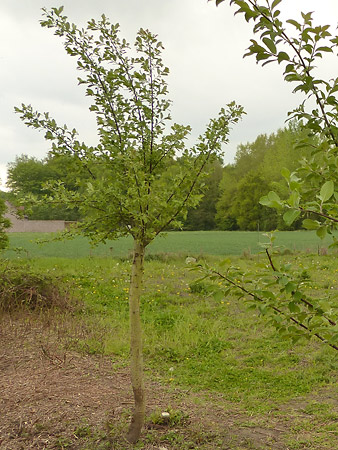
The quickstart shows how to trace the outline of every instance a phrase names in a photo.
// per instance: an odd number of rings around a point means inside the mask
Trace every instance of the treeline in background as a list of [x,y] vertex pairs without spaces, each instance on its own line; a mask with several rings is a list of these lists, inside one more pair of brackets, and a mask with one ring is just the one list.
[[[282,199],[288,196],[287,186],[281,175],[281,169],[285,167],[292,171],[299,165],[298,161],[309,153],[309,144],[295,148],[295,143],[303,141],[306,137],[300,123],[290,122],[287,126],[270,135],[264,134],[258,136],[254,142],[238,145],[234,163],[224,166],[220,160],[215,161],[209,169],[209,174],[205,180],[204,194],[197,208],[189,210],[187,216],[182,221],[184,230],[257,230],[268,231],[276,229],[284,230],[301,228],[301,221],[296,221],[291,227],[287,227],[276,211],[259,204],[259,199],[272,190],[278,193]],[[22,155],[10,164],[8,170],[8,182],[9,192],[2,193],[2,197],[17,205],[21,200],[30,196],[34,196],[41,199],[51,193],[46,183],[53,181],[62,182],[70,190],[75,189],[74,179],[81,177],[84,183],[91,178],[87,172],[77,173],[71,156],[54,157],[50,156],[42,160]],[[44,220],[81,220],[81,211],[77,208],[68,210],[62,204],[51,207],[47,202],[42,202],[25,211],[28,218]]]
[[[259,135],[253,143],[240,144],[237,149],[234,163],[224,166],[219,162],[215,162],[213,171],[206,181],[206,191],[204,197],[196,209],[189,211],[185,226],[186,230],[247,230],[252,231],[257,230],[268,231],[276,229],[284,230],[297,229],[301,227],[301,220],[294,222],[292,227],[287,227],[282,218],[274,209],[268,208],[259,204],[259,199],[272,190],[278,193],[281,198],[288,198],[288,189],[281,174],[282,167],[288,168],[291,172],[299,166],[299,160],[309,153],[309,144],[303,146],[299,144],[304,141],[306,136],[300,124],[293,122],[289,122],[288,126],[269,135],[265,134]],[[296,149],[295,143],[299,143]]]

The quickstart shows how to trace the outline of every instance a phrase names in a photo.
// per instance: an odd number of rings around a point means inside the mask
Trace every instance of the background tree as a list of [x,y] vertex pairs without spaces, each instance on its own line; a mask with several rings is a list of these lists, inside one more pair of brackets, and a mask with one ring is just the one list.
[[[222,109],[217,119],[212,119],[194,147],[188,150],[184,144],[191,127],[172,123],[170,132],[166,134],[170,117],[166,78],[169,71],[163,64],[161,57],[162,45],[151,32],[142,29],[138,32],[133,53],[127,41],[119,38],[119,26],[110,23],[104,14],[99,21],[89,20],[86,29],[79,29],[62,14],[63,8],[54,8],[50,11],[44,10],[43,26],[55,29],[55,34],[64,38],[67,53],[77,58],[77,67],[86,75],[78,81],[86,86],[86,94],[94,100],[90,110],[96,114],[99,142],[94,148],[88,146],[78,140],[76,130],[58,126],[48,113],[35,112],[32,107],[23,105],[17,111],[28,126],[45,130],[45,138],[52,141],[52,154],[72,156],[79,170],[86,170],[90,175],[90,181],[79,178],[74,179],[77,190],[69,190],[63,182],[54,182],[47,185],[53,194],[46,199],[56,203],[60,202],[70,207],[78,207],[83,218],[75,231],[90,237],[94,243],[116,238],[123,235],[131,235],[134,243],[129,295],[131,355],[131,375],[135,404],[133,415],[127,438],[131,443],[138,440],[144,420],[145,407],[140,310],[140,298],[142,286],[144,253],[147,246],[160,232],[168,228],[181,225],[179,218],[185,216],[188,208],[195,206],[199,199],[205,171],[209,164],[221,154],[221,144],[228,141],[229,125],[238,121],[243,111],[233,103],[229,105],[227,111]],[[178,154],[179,163],[172,163]]]
[[[277,8],[282,0],[267,1],[251,0],[231,0],[230,4],[237,6],[237,13],[242,13],[248,22],[254,21],[254,33],[259,34],[259,42],[253,39],[246,55],[254,55],[257,61],[264,65],[274,62],[284,65],[284,80],[297,84],[294,90],[304,93],[305,99],[289,116],[303,122],[305,130],[315,138],[304,143],[312,149],[310,155],[302,160],[300,166],[293,173],[286,169],[281,172],[288,184],[289,193],[286,199],[282,201],[277,192],[271,191],[260,200],[261,204],[284,212],[283,219],[290,226],[299,216],[303,218],[303,226],[308,229],[315,229],[321,239],[329,232],[333,238],[332,248],[338,246],[338,240],[334,233],[338,228],[338,98],[338,78],[333,78],[328,81],[317,77],[316,72],[318,61],[326,53],[337,51],[338,43],[338,36],[331,33],[329,25],[319,26],[313,24],[312,13],[302,13],[302,24],[293,19],[286,20],[295,32],[295,36],[289,35],[280,19],[280,12]],[[315,337],[338,351],[338,325],[337,294],[321,297],[319,293],[317,297],[306,295],[306,276],[288,265],[280,263],[272,257],[270,243],[265,250],[269,262],[268,271],[264,269],[261,274],[243,273],[231,265],[231,261],[225,261],[222,270],[212,269],[205,267],[201,268],[206,277],[224,281],[224,293],[231,291],[247,298],[253,307],[257,307],[261,313],[268,315],[270,321],[282,335],[296,340],[303,336],[308,338]],[[307,218],[308,213],[317,219]],[[217,5],[224,0],[216,0]]]
[[259,230],[267,230],[276,229],[277,225],[276,214],[274,211],[272,212],[267,208],[259,204],[259,200],[269,189],[268,183],[259,172],[248,172],[238,183],[236,192],[232,200],[231,213],[236,219],[239,229],[252,231]]
[[196,207],[188,210],[187,217],[184,223],[184,229],[189,230],[212,230],[216,228],[215,216],[216,214],[216,206],[220,193],[219,185],[223,174],[223,167],[220,160],[216,159],[213,163],[210,163],[207,169],[209,173],[208,177],[205,178],[204,194],[202,199]]
[[4,216],[5,213],[7,208],[6,209],[5,200],[5,196],[0,190],[0,243],[0,251],[4,249],[8,246],[9,242],[8,236],[6,232],[6,231],[10,226],[10,221],[6,218]]
[[216,212],[215,221],[218,229],[223,230],[236,230],[239,228],[236,217],[234,216],[231,208],[232,204],[233,198],[237,190],[237,186],[238,180],[236,173],[236,169],[235,165],[227,165],[223,170],[223,176],[220,182],[219,187],[220,192],[218,201],[216,205]]
[[[80,176],[88,180],[88,173],[84,172],[76,173],[76,165],[70,155],[63,155],[58,157],[50,155],[46,158],[41,160],[25,155],[17,156],[14,162],[9,164],[8,169],[8,178],[7,185],[10,189],[11,197],[12,201],[20,203],[30,196],[41,200],[45,195],[51,195],[52,191],[46,186],[46,182],[57,181],[62,181],[68,190],[76,190],[74,178]],[[29,219],[44,220],[78,220],[80,217],[78,210],[74,209],[68,209],[63,205],[51,205],[42,201],[39,205],[33,204],[30,209],[25,212]]]
[[259,204],[260,198],[272,189],[276,190],[281,198],[288,198],[288,189],[280,169],[284,167],[291,171],[296,168],[300,159],[310,154],[310,144],[313,145],[313,138],[295,154],[294,147],[296,142],[307,137],[307,133],[303,129],[300,123],[293,121],[287,126],[269,135],[265,134],[259,135],[253,143],[239,144],[235,158],[235,162],[224,171],[222,180],[220,184],[220,193],[217,205],[216,223],[219,229],[226,230],[240,229],[245,230],[263,230],[268,231],[276,229],[293,229],[301,227],[301,221],[299,220],[288,226],[281,220],[276,212]]

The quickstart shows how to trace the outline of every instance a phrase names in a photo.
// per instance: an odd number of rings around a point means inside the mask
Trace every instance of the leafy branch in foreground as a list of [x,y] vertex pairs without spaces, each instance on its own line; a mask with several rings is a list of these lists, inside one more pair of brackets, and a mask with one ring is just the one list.
[[[265,249],[268,263],[261,268],[259,273],[241,270],[239,267],[233,266],[230,259],[223,261],[218,268],[212,268],[205,263],[197,265],[191,269],[203,273],[200,281],[206,278],[215,282],[210,288],[217,300],[231,293],[244,299],[249,308],[257,309],[279,333],[284,338],[291,339],[295,342],[302,338],[310,339],[314,337],[338,351],[338,295],[333,291],[317,298],[310,297],[307,293],[313,284],[306,270],[297,270],[288,263],[280,263],[271,251],[272,246],[268,244]],[[271,235],[271,243],[275,236]]]
[[[283,200],[273,191],[261,198],[260,203],[284,213],[283,218],[287,225],[291,225],[299,216],[303,218],[303,227],[314,230],[321,239],[329,233],[333,238],[332,248],[338,246],[338,240],[335,234],[338,228],[338,98],[338,78],[333,78],[327,81],[316,76],[316,62],[326,54],[337,52],[338,46],[338,35],[332,34],[329,25],[319,26],[313,23],[313,13],[302,13],[302,23],[290,18],[284,24],[280,18],[281,11],[277,8],[283,0],[231,0],[229,4],[237,6],[236,14],[243,14],[246,21],[254,23],[253,33],[259,35],[259,41],[251,38],[251,43],[245,56],[255,55],[257,63],[262,62],[262,66],[275,62],[284,66],[284,80],[296,84],[293,92],[302,92],[305,98],[299,107],[289,113],[289,118],[295,118],[302,122],[312,140],[307,139],[297,143],[295,150],[305,145],[311,148],[310,156],[302,160],[298,169],[292,173],[286,169],[281,170],[289,189],[288,199]],[[200,268],[210,280],[220,280],[226,288],[222,295],[233,292],[241,296],[245,295],[263,314],[268,314],[270,321],[282,335],[297,339],[302,335],[309,337],[315,336],[338,351],[337,302],[333,295],[315,299],[305,295],[304,286],[307,280],[293,268],[287,265],[279,265],[272,257],[268,249],[265,249],[269,264],[260,274],[244,272],[232,267],[230,261],[224,262],[225,272],[213,269],[206,266]],[[224,0],[216,0],[216,5],[220,4]],[[294,35],[288,33],[290,29],[294,31]]]
[[[299,169],[292,173],[284,168],[283,175],[289,185],[289,197],[285,200],[280,199],[277,193],[271,192],[261,199],[261,204],[281,211],[286,209],[284,216],[285,221],[289,226],[300,216],[304,218],[303,225],[306,229],[315,229],[319,238],[324,238],[328,232],[333,236],[333,247],[338,245],[334,232],[338,227],[338,190],[338,101],[337,97],[338,87],[338,76],[327,80],[317,76],[318,61],[326,54],[335,54],[338,49],[338,35],[333,33],[329,25],[315,25],[313,21],[313,13],[302,13],[302,23],[290,18],[284,24],[279,17],[281,12],[278,8],[282,0],[267,1],[251,0],[231,0],[230,4],[237,6],[236,14],[244,14],[246,21],[254,23],[254,33],[259,35],[259,41],[253,39],[245,56],[255,55],[256,61],[264,65],[275,62],[284,66],[284,80],[295,85],[293,92],[302,92],[305,98],[299,107],[289,113],[289,118],[295,118],[303,122],[311,137],[315,136],[318,144],[313,145],[310,157],[301,161]],[[305,140],[296,144],[296,149],[310,144]],[[217,0],[217,5],[224,0]],[[295,35],[290,34],[291,29]]]
[[[78,81],[86,87],[86,95],[92,99],[91,111],[96,115],[99,143],[95,146],[88,146],[79,140],[77,130],[58,125],[48,113],[37,112],[28,104],[15,109],[28,126],[44,132],[45,139],[52,142],[52,156],[71,156],[74,172],[74,181],[72,191],[62,182],[45,185],[51,194],[40,201],[65,205],[68,209],[77,208],[83,218],[74,231],[88,236],[94,244],[125,235],[131,235],[134,242],[129,295],[131,367],[131,378],[135,404],[127,438],[132,444],[138,440],[144,423],[145,411],[145,391],[144,387],[140,301],[142,289],[145,248],[161,232],[169,227],[179,227],[189,208],[194,207],[200,200],[207,169],[222,153],[222,145],[228,142],[228,136],[231,125],[237,123],[244,112],[242,108],[233,102],[221,110],[217,118],[211,120],[193,148],[186,148],[186,140],[191,128],[171,122],[166,78],[169,72],[161,59],[162,43],[149,30],[140,29],[137,34],[134,50],[119,34],[119,24],[114,25],[103,15],[99,21],[89,20],[86,29],[81,29],[68,21],[61,8],[44,9],[42,26],[54,29],[56,35],[63,38],[66,52],[77,59],[77,67],[85,75]],[[87,176],[76,176],[85,172]]]

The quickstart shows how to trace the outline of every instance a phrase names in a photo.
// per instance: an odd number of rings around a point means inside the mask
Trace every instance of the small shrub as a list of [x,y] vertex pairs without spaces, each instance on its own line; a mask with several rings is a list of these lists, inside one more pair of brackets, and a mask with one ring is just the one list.
[[191,293],[204,294],[209,295],[210,293],[210,289],[208,284],[200,281],[196,281],[189,284],[189,288]]
[[252,256],[251,250],[249,247],[248,249],[244,249],[242,253],[242,258],[252,260],[253,258],[253,254]]
[[287,248],[286,248],[282,251],[282,255],[292,255],[294,253],[291,249]]
[[161,253],[150,253],[146,254],[144,260],[147,262],[154,261],[165,262],[165,263],[169,261],[172,257],[173,256],[169,254],[171,253],[159,252]]
[[301,272],[300,277],[303,280],[309,280],[311,279],[311,275],[308,270],[305,269]]
[[42,309],[49,309],[53,308],[66,309],[70,309],[72,303],[70,299],[69,289],[65,281],[54,275],[48,274],[43,274],[31,268],[27,265],[20,265],[7,262],[0,268],[0,312],[10,312],[24,308],[32,311]]

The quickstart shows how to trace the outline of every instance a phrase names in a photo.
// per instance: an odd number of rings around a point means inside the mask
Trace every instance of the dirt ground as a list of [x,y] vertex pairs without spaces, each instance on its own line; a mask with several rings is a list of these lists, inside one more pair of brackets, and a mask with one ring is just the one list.
[[[0,320],[0,450],[52,449],[127,449],[132,448],[123,439],[132,406],[132,399],[128,370],[120,361],[105,357],[85,355],[64,349],[60,344],[60,336],[37,320],[11,319]],[[289,450],[309,447],[288,447],[285,437],[289,431],[290,423],[273,414],[265,419],[247,416],[225,401],[221,396],[199,395],[161,385],[151,373],[147,371],[147,401],[148,415],[153,411],[165,411],[169,404],[173,411],[182,411],[182,417],[173,426],[148,421],[141,442],[136,448],[166,450],[186,448],[244,450],[262,449]]]

